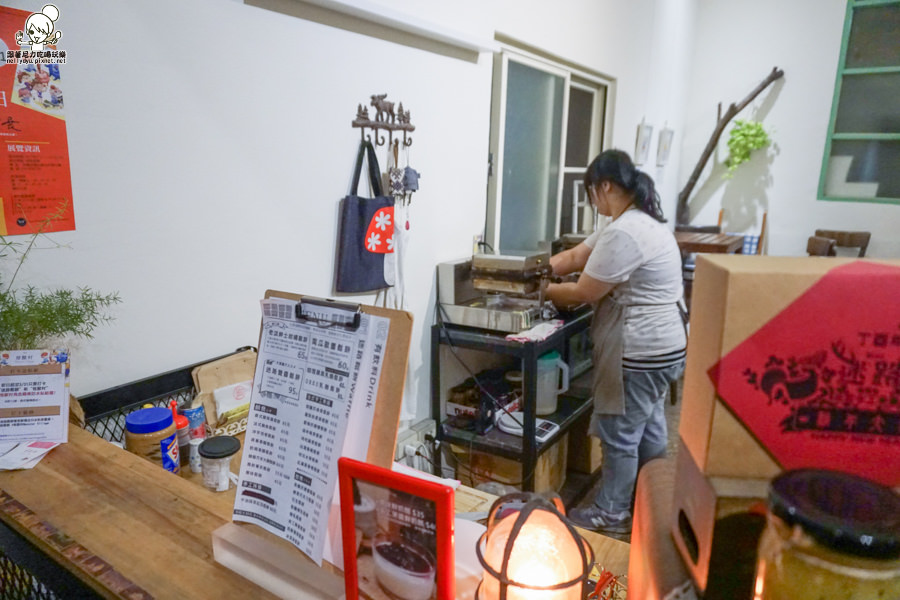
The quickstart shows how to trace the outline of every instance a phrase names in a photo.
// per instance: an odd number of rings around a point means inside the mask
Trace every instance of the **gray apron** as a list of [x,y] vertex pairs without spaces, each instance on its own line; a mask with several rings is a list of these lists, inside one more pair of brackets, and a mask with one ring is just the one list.
[[591,329],[593,374],[592,391],[593,389],[594,415],[625,415],[624,391],[622,372],[622,363],[624,343],[623,335],[625,312],[626,306],[617,302],[607,295],[595,305]]

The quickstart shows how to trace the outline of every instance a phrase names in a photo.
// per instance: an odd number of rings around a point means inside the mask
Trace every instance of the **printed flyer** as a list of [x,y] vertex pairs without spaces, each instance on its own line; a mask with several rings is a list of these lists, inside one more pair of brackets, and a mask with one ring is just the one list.
[[0,7],[0,154],[0,235],[18,235],[75,229],[70,168],[64,110],[64,85],[60,68],[67,60],[66,52],[53,42],[61,39],[59,11],[50,3],[38,13]]
[[68,353],[64,350],[0,350],[0,443],[41,441],[45,442],[66,443],[68,436],[69,397],[68,382]]

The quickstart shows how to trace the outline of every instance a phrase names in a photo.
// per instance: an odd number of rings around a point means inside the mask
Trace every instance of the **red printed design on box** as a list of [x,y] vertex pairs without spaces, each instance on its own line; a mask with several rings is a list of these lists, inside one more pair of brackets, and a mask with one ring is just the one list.
[[831,468],[851,472],[894,487],[900,483],[900,361],[900,268],[861,261],[832,269],[798,299],[723,358],[708,373],[721,399],[784,469],[804,467]]
[[366,232],[364,240],[365,247],[369,252],[378,253],[390,253],[394,252],[394,211],[393,207],[385,207],[376,211],[372,218]]

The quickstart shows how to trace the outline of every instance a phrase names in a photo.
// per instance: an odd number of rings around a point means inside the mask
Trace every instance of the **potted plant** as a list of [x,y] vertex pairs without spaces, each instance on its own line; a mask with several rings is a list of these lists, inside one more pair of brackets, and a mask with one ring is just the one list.
[[756,121],[735,119],[734,126],[730,132],[728,142],[729,155],[725,162],[728,169],[724,177],[730,179],[739,165],[749,160],[752,151],[767,147],[772,141],[760,122]]
[[30,285],[16,287],[16,280],[28,256],[35,248],[39,240],[47,238],[43,231],[53,217],[51,215],[38,230],[23,242],[16,242],[0,235],[0,349],[7,350],[53,348],[64,343],[72,337],[90,338],[96,327],[112,319],[108,312],[111,306],[121,301],[118,293],[103,294],[85,286],[75,289],[59,288],[42,290]]

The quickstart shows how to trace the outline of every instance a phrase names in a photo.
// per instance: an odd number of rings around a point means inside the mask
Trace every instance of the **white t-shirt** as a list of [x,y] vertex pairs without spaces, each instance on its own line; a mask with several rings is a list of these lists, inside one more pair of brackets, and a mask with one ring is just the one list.
[[667,227],[639,209],[630,208],[605,228],[590,235],[585,242],[592,250],[583,272],[591,277],[604,282],[617,284],[610,293],[615,301],[626,306],[624,328],[624,356],[630,358],[650,357],[680,350],[685,347],[685,332],[677,304],[683,294],[683,283],[681,255],[673,235]]

